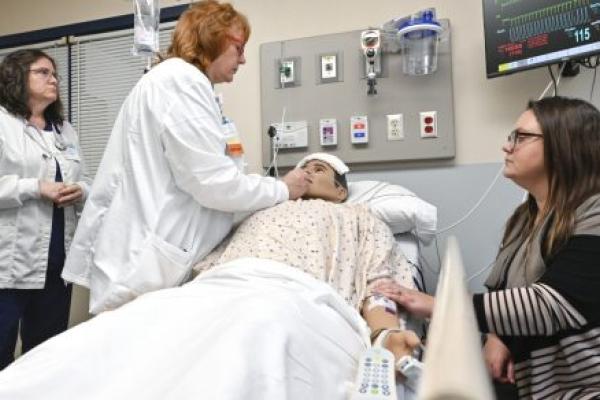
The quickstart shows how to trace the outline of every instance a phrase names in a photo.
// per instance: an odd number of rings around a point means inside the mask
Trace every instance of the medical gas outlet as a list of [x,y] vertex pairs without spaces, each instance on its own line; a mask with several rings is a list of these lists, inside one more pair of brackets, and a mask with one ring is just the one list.
[[332,80],[337,78],[337,55],[332,54],[330,55],[325,55],[321,56],[321,80],[325,81],[328,80]]
[[281,84],[290,84],[295,83],[295,76],[296,72],[295,63],[293,60],[283,60],[280,65],[280,80]]
[[320,119],[319,124],[319,130],[320,142],[321,146],[333,146],[337,145],[337,136],[338,138],[337,129],[337,119],[332,119],[326,118],[328,119]]
[[368,143],[369,139],[368,124],[368,120],[367,116],[352,116],[350,123],[351,143],[356,144],[364,144]]
[[427,111],[425,112],[420,112],[420,138],[438,138],[437,123],[437,111]]

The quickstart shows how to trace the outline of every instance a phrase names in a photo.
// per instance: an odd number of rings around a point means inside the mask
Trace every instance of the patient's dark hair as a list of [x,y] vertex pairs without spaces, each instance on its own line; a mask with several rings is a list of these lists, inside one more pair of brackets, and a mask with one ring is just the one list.
[[338,172],[334,170],[334,180],[338,183],[344,188],[348,191],[348,187],[346,177],[345,173],[344,175],[339,174]]

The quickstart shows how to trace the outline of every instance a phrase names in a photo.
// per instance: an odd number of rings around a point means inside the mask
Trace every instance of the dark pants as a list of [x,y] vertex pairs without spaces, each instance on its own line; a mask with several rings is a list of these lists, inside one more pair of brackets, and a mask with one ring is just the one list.
[[72,284],[66,285],[60,275],[62,268],[53,268],[49,267],[47,273],[44,289],[0,289],[0,371],[14,360],[14,354],[20,322],[20,330],[22,345],[22,354],[46,340],[66,330],[68,322],[71,298]]
[[494,389],[497,400],[518,400],[518,392],[516,386],[512,384],[507,383],[507,384],[500,383],[495,381],[494,384]]

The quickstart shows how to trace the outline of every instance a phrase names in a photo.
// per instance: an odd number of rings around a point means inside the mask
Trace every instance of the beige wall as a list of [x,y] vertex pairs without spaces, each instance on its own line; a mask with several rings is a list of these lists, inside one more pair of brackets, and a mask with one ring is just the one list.
[[[253,33],[247,47],[247,64],[239,70],[235,83],[217,88],[224,93],[226,111],[236,122],[244,137],[251,169],[255,171],[260,167],[260,131],[259,47],[261,43],[365,28],[371,26],[377,26],[393,17],[407,14],[425,6],[437,7],[438,15],[451,20],[453,39],[453,72],[457,152],[456,163],[461,164],[501,161],[500,147],[515,118],[524,106],[526,100],[537,95],[547,83],[547,74],[543,69],[519,74],[501,79],[486,80],[485,71],[481,0],[431,0],[425,3],[417,0],[376,0],[368,2],[361,0],[237,0],[233,3],[248,16],[253,28]],[[1,0],[0,35],[20,32],[129,13],[131,9],[131,0]],[[162,7],[189,3],[186,1],[161,0]]]

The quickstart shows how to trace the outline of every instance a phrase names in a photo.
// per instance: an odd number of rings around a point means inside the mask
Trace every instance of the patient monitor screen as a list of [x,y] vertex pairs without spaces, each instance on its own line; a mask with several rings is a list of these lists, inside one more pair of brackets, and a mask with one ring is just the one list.
[[488,78],[499,76],[523,70],[560,62],[562,60],[583,58],[600,52],[600,1],[588,0],[483,0],[487,74]]

